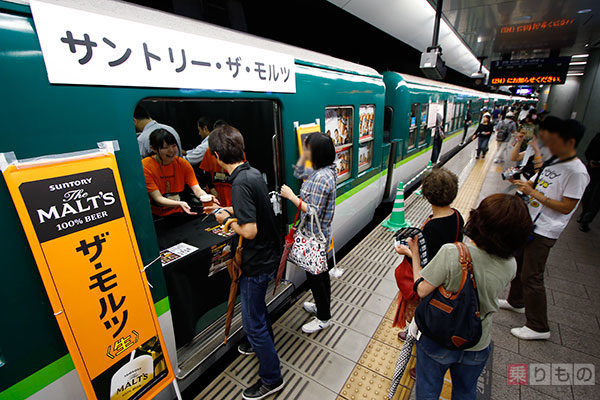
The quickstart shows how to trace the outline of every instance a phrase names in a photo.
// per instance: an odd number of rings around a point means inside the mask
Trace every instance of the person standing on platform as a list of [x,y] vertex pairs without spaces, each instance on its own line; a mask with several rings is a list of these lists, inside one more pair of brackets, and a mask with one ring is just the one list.
[[476,159],[479,159],[480,157],[484,158],[488,150],[489,143],[493,130],[493,126],[490,121],[489,113],[484,116],[482,122],[478,126],[473,136],[473,139],[478,138],[477,150]]
[[[320,223],[322,231],[328,243],[331,243],[332,222],[335,210],[336,192],[336,180],[337,176],[335,164],[335,148],[330,137],[320,132],[310,134],[305,140],[303,152],[294,168],[294,177],[304,180],[300,190],[300,198],[286,184],[281,187],[281,196],[289,200],[297,207],[301,206],[303,213],[316,213]],[[315,319],[302,326],[303,333],[313,333],[329,327],[331,323],[331,287],[329,270],[316,275],[306,272],[307,280],[314,297],[315,302],[304,302],[304,308],[307,312],[316,315]],[[306,162],[312,163],[312,168],[306,168]],[[319,228],[313,227],[315,233]]]
[[[463,242],[463,234],[464,220],[459,211],[450,206],[455,199],[458,191],[458,177],[453,173],[445,168],[435,167],[428,173],[424,175],[422,183],[422,194],[430,204],[432,212],[421,229],[426,242],[428,258],[432,259],[445,243]],[[400,303],[394,326],[402,326],[402,320],[408,323],[412,320],[416,308],[419,302],[419,298],[409,302],[403,299],[404,304]],[[407,246],[401,245],[394,248],[397,253],[405,256],[408,262],[412,264],[412,253]],[[397,334],[400,340],[406,340],[407,330],[402,330]],[[416,380],[416,369],[412,368],[409,373]]]
[[461,144],[464,144],[467,136],[468,130],[469,127],[472,122],[472,115],[470,111],[470,104],[471,106],[470,100],[467,104],[466,108],[467,108],[465,116],[464,125],[463,138],[462,136]]
[[512,118],[513,114],[509,112],[501,116],[501,119],[496,126],[496,139],[498,143],[498,147],[497,151],[498,157],[493,161],[496,163],[503,163],[505,158],[505,147],[510,139],[511,140],[513,135],[516,131],[516,124]]
[[[237,129],[229,125],[221,125],[212,131],[209,137],[209,149],[229,175],[232,183],[231,192],[233,206],[222,209],[214,215],[220,224],[229,223],[235,233],[243,238],[242,273],[239,283],[243,327],[251,347],[247,353],[254,352],[258,358],[260,364],[258,373],[260,378],[255,384],[245,390],[242,395],[243,399],[250,400],[262,399],[281,390],[284,385],[278,356],[274,344],[274,337],[270,318],[265,299],[268,284],[272,280],[281,256],[280,239],[276,219],[268,194],[268,188],[260,172],[245,161],[243,136]],[[238,220],[231,222],[232,217]]]
[[203,117],[198,118],[196,125],[199,135],[201,138],[201,143],[193,149],[187,151],[184,157],[190,164],[194,166],[200,164],[203,159],[207,149],[208,149],[208,137],[210,133],[210,123],[207,117],[201,116]]
[[[510,329],[513,335],[524,340],[549,339],[551,335],[547,315],[546,293],[544,283],[545,264],[550,250],[568,223],[582,197],[589,180],[589,176],[582,161],[576,157],[576,147],[583,136],[584,128],[578,121],[572,120],[563,121],[557,118],[546,117],[544,140],[553,157],[544,163],[540,171],[528,181],[517,180],[513,181],[526,200],[534,228],[523,250],[516,255],[517,263],[517,276],[511,283],[510,291],[507,300],[499,300],[500,308],[526,314],[526,326]],[[555,126],[548,126],[550,120]]]
[[[452,399],[473,400],[477,398],[477,382],[491,353],[491,335],[493,314],[498,311],[497,296],[516,274],[516,264],[513,254],[523,243],[532,227],[526,207],[521,199],[515,195],[501,194],[494,194],[485,198],[472,212],[463,232],[474,242],[467,245],[472,261],[481,318],[482,333],[480,339],[473,347],[463,350],[453,350],[442,346],[431,338],[422,333],[417,342],[417,363],[416,400],[439,399],[446,373],[449,369],[452,381]],[[461,286],[462,270],[457,247],[453,244],[445,244],[425,268],[421,268],[418,245],[414,238],[408,240],[410,249],[413,255],[413,272],[415,283],[415,290],[420,298],[424,298],[442,285],[448,292],[457,292]]]
[[137,105],[134,111],[134,124],[135,128],[138,133],[137,139],[140,153],[143,158],[150,156],[153,154],[150,144],[150,134],[157,129],[163,129],[169,132],[175,137],[178,147],[177,156],[182,157],[182,149],[180,137],[176,130],[170,126],[158,123],[157,121],[153,120],[147,110],[141,105]]
[[443,122],[444,123],[442,114],[438,112],[436,115],[436,124],[434,133],[433,137],[432,154],[431,160],[432,164],[436,164],[438,160],[439,156],[441,152],[444,136]]
[[587,160],[587,169],[591,179],[582,198],[582,212],[578,220],[580,224],[580,231],[587,232],[590,230],[589,225],[593,220],[598,212],[600,207],[600,133],[597,133],[590,143],[585,152],[585,156]]

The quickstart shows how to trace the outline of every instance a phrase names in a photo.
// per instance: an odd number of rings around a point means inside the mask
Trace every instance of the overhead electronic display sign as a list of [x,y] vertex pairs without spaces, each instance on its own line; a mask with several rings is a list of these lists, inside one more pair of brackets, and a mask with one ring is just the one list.
[[516,94],[522,96],[526,96],[531,94],[532,92],[532,88],[530,87],[526,87],[522,88],[517,88],[516,90]]
[[544,84],[564,84],[568,70],[571,57],[556,57],[554,58],[545,58],[529,59],[511,60],[501,61],[503,60],[492,61],[490,69],[490,84],[495,85],[521,85]]
[[496,35],[494,42],[494,51],[503,53],[515,50],[538,48],[559,48],[571,46],[575,41],[579,24],[577,18],[549,18],[541,21],[500,26]]

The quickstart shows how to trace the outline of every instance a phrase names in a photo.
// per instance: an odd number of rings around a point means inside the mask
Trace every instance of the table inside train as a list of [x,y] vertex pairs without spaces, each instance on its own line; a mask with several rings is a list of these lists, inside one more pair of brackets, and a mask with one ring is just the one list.
[[205,219],[205,215],[191,216],[181,214],[172,216],[155,221],[159,247],[162,255],[163,269],[166,281],[174,328],[177,347],[182,347],[189,343],[195,336],[221,316],[225,314],[230,284],[230,279],[224,262],[232,257],[229,248],[233,237],[225,237],[221,227],[212,214]]

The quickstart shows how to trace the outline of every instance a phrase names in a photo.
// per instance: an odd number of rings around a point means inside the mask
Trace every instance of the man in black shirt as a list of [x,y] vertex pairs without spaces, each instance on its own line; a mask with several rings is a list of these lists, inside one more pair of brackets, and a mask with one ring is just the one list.
[[[260,380],[242,393],[245,400],[262,399],[281,390],[283,385],[279,359],[275,349],[271,324],[265,300],[266,290],[280,259],[279,237],[274,213],[268,197],[268,189],[259,171],[251,167],[244,159],[244,141],[240,131],[229,125],[223,125],[214,129],[209,136],[209,149],[217,159],[218,163],[230,175],[231,189],[233,207],[226,208],[215,215],[218,222],[222,224],[229,222],[234,232],[243,237],[242,274],[240,281],[240,292],[243,326],[251,347],[245,349],[244,354],[256,353],[260,363],[259,372]],[[230,222],[231,218],[236,218],[238,222]]]

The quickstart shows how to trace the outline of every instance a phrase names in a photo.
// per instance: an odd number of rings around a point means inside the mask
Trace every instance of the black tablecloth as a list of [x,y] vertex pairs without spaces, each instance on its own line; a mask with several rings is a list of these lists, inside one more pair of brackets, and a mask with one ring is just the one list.
[[217,306],[227,302],[229,291],[230,279],[226,269],[220,271],[209,277],[209,271],[211,264],[211,246],[218,245],[233,240],[206,231],[206,229],[218,225],[213,215],[209,216],[206,221],[202,221],[204,215],[193,217],[186,215],[174,215],[155,221],[155,226],[157,233],[159,248],[163,250],[182,242],[198,248],[198,250],[167,265],[163,269],[166,281],[174,328],[176,344],[178,348],[183,346],[190,342],[196,334],[196,324],[201,317]]

